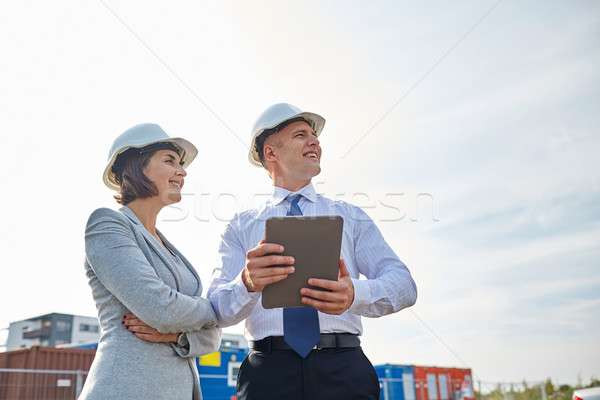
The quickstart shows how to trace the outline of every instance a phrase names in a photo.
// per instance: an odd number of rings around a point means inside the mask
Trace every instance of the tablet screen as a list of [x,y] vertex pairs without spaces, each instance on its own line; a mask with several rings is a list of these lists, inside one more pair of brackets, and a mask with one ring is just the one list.
[[293,256],[295,260],[295,272],[289,275],[283,280],[266,286],[262,293],[262,304],[264,308],[291,307],[308,307],[301,302],[300,288],[305,287],[318,288],[308,285],[308,278],[318,278],[338,281],[339,262],[343,229],[343,218],[339,216],[287,216],[270,218],[266,221],[265,232],[265,242],[281,244],[284,248],[283,255]]

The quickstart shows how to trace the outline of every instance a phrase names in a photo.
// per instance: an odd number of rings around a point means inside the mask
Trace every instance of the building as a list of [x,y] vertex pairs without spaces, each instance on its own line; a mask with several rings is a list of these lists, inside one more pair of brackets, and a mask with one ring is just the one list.
[[7,351],[25,348],[29,348],[33,346],[48,346],[53,347],[65,344],[72,343],[77,344],[81,343],[98,342],[100,335],[100,328],[97,318],[56,313],[52,313],[24,320],[10,323],[6,348]]

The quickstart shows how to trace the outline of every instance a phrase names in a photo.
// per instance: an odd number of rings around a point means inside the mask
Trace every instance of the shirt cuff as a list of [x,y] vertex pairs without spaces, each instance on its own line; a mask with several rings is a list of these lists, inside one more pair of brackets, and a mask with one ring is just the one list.
[[234,290],[233,291],[236,297],[236,303],[242,307],[252,302],[256,302],[260,298],[261,292],[248,292],[248,291],[243,281],[242,277],[240,273],[233,282],[232,281]]
[[362,310],[364,310],[370,306],[371,300],[371,289],[368,281],[351,278],[353,284],[354,290],[354,299],[352,304],[347,311],[354,314],[360,315]]

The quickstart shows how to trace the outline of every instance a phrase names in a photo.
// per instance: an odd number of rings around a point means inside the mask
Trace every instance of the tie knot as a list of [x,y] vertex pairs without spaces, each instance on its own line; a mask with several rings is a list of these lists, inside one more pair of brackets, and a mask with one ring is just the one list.
[[302,196],[301,194],[291,194],[286,197],[286,198],[290,203],[290,205],[296,206]]
[[299,201],[302,196],[301,194],[292,194],[294,195],[289,195],[285,198],[290,202],[290,205],[287,214],[289,216],[302,215],[302,212],[298,204]]

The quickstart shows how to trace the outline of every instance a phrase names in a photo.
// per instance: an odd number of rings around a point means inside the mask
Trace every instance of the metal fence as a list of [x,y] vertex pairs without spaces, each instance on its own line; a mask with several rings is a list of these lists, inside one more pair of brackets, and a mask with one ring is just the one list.
[[60,370],[28,369],[0,368],[0,400],[75,400],[79,396],[88,372],[79,370]]
[[[0,368],[0,400],[76,400],[80,394],[88,371],[28,369]],[[235,399],[235,383],[228,384],[228,375],[208,375],[202,374],[200,378],[204,400],[230,400]]]
[[[89,371],[30,369],[0,368],[0,400],[77,400]],[[226,384],[227,375],[206,375],[202,374],[200,378],[204,400],[230,400],[235,399],[235,385]],[[395,396],[396,389],[394,385],[401,384],[398,379],[390,379],[382,378],[379,383],[384,388],[382,400],[388,400],[401,399]]]
[[[12,368],[0,368],[0,400],[76,400],[80,394],[86,378],[89,371],[75,370],[18,369]],[[228,382],[228,375],[215,375],[201,374],[200,378],[203,396],[207,400],[230,400],[235,399],[235,382]],[[379,377],[381,392],[381,400],[418,400],[413,391],[405,390],[402,378],[385,378]],[[456,400],[454,392],[450,400]],[[544,395],[541,400],[547,400]]]

